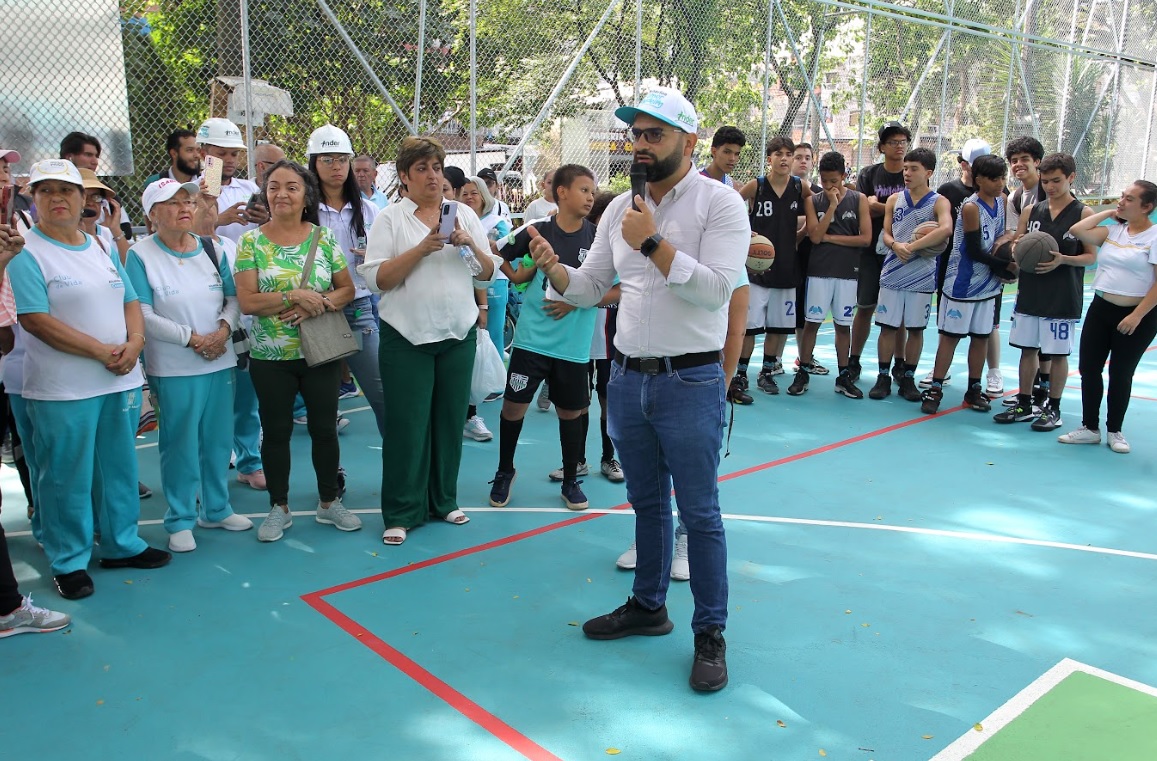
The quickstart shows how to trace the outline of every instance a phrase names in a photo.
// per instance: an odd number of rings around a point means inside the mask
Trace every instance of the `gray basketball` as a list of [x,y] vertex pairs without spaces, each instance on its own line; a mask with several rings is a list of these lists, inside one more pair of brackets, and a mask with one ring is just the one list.
[[1056,248],[1056,242],[1050,234],[1038,231],[1028,233],[1018,240],[1014,253],[1017,264],[1021,271],[1034,272],[1038,264],[1050,261],[1053,257],[1052,251]]

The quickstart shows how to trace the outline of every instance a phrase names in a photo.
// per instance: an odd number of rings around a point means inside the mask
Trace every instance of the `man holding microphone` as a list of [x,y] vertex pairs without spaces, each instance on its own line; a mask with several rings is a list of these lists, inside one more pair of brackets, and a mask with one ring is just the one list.
[[603,217],[591,250],[578,270],[560,264],[549,243],[532,231],[531,256],[562,299],[580,307],[595,306],[619,277],[622,294],[608,394],[608,432],[622,456],[629,500],[635,509],[637,557],[633,594],[622,607],[584,623],[584,634],[593,639],[615,639],[631,635],[664,635],[674,629],[665,607],[674,537],[671,504],[672,485],[678,493],[680,513],[688,531],[688,549],[695,608],[692,625],[696,649],[689,682],[694,690],[715,691],[727,685],[724,637],[728,594],[726,544],[719,506],[717,482],[727,385],[720,360],[727,330],[728,302],[743,270],[750,237],[747,209],[738,193],[692,169],[691,159],[697,139],[698,120],[694,107],[677,91],[657,88],[648,92],[637,106],[617,109],[616,117],[631,125],[636,165],[646,169],[645,193],[624,194],[611,202]]

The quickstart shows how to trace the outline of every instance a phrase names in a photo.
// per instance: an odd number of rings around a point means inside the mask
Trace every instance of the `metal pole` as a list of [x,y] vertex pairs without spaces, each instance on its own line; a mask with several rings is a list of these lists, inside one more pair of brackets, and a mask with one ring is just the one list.
[[478,141],[476,135],[478,115],[478,0],[470,0],[470,174],[476,174],[478,170]]
[[643,13],[643,4],[644,0],[636,0],[636,19],[635,42],[634,100],[634,104],[638,104],[641,98],[641,72]]
[[523,152],[528,141],[542,123],[557,99],[570,80],[582,59],[613,12],[623,0],[610,0],[603,14],[574,57],[530,126],[527,128],[512,154],[503,166],[499,173],[500,180]]
[[[1119,95],[1121,79],[1121,64],[1119,58],[1115,65],[1114,90],[1112,102],[1110,108],[1109,121],[1104,149],[1105,153],[1102,170],[1102,191],[1107,191],[1109,180],[1109,165],[1115,142],[1113,131],[1115,122],[1115,116],[1119,106]],[[1121,22],[1114,26],[1119,30],[1115,40],[1119,53],[1124,46],[1124,21],[1127,17],[1129,4],[1129,0],[1124,0],[1121,11]]]
[[416,129],[420,130],[420,109],[423,78],[423,71],[425,47],[425,35],[427,4],[426,0],[420,0],[419,7],[418,56],[416,63],[413,120]]
[[1157,101],[1157,70],[1151,71],[1151,89],[1147,117],[1145,135],[1144,150],[1140,175],[1143,177],[1147,177],[1149,155],[1153,129],[1153,125],[1155,101]]
[[764,151],[768,141],[768,116],[771,61],[771,49],[773,36],[774,20],[771,4],[772,0],[768,0],[767,6],[768,20],[765,50],[764,67],[764,75],[762,93],[761,116],[761,140],[759,151]]
[[1101,104],[1110,87],[1112,86],[1117,74],[1116,69],[1114,69],[1109,81],[1101,88],[1089,118],[1076,144],[1072,153],[1074,157],[1078,156],[1087,135],[1096,117]]
[[[946,125],[947,90],[951,58],[951,51],[953,36],[953,32],[950,28],[947,32],[947,38],[945,43],[944,60],[942,71],[942,82],[940,102],[940,110],[937,134],[937,147],[936,154],[938,158],[944,150],[943,144]],[[946,179],[947,175],[941,162],[937,162],[937,176],[938,182]],[[954,5],[954,0],[949,4],[949,14],[953,13]]]
[[925,80],[929,74],[937,58],[950,35],[950,31],[944,31],[941,35],[925,66],[913,88],[899,119],[900,123],[906,123],[908,117]]
[[[807,87],[810,100],[818,112],[822,112],[822,106],[814,92],[814,84],[803,64],[794,35],[783,11],[780,0],[773,0],[778,11],[785,30],[785,35]],[[826,122],[822,122],[829,144],[835,144]]]
[[248,0],[240,0],[240,18],[242,41],[242,62],[243,94],[245,105],[245,132],[247,171],[247,176],[256,182],[252,109],[252,76],[250,64],[250,51],[248,9]]
[[[1014,67],[1016,66],[1019,55],[1019,46],[1017,42],[1013,40],[1010,47],[1010,57],[1005,96],[1001,145],[1001,149],[1008,143],[1009,119],[1013,90]],[[1021,4],[1020,0],[1017,0],[1016,12],[1015,15],[1020,18]]]
[[402,111],[360,50],[346,31],[330,7],[325,0],[316,0],[319,7],[333,25],[347,46],[391,109],[402,123],[412,135],[418,134],[414,126]]
[[863,141],[866,116],[867,84],[871,42],[873,11],[869,6],[867,21],[864,48],[864,61],[862,75],[857,147],[857,164],[861,169],[864,165],[863,152]]
[[[824,34],[826,30],[826,14],[821,14],[819,18],[820,26],[818,30],[813,29],[813,67],[811,77],[813,84],[818,80],[820,62],[824,40]],[[812,130],[813,143],[818,143],[819,131],[817,125],[824,122],[822,107],[816,112],[816,125],[810,125]],[[809,108],[803,134],[805,141],[810,119],[811,109]],[[830,145],[830,150],[835,150],[834,145]]]
[[[1058,124],[1056,148],[1058,152],[1063,150],[1063,140],[1070,94],[1073,57],[1070,52],[1066,57],[1066,62],[1064,72],[1064,83],[1059,112],[1057,120]],[[1070,49],[1075,42],[1075,36],[1077,21],[1077,14],[1081,0],[1073,0],[1071,17],[1069,41]]]

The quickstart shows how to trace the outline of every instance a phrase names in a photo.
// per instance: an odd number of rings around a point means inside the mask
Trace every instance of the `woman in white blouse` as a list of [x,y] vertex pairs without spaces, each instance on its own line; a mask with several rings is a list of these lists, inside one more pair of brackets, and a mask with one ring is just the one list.
[[1157,240],[1157,228],[1150,219],[1157,202],[1157,184],[1138,179],[1125,190],[1116,208],[1086,217],[1072,227],[1070,233],[1084,242],[1099,246],[1096,273],[1093,283],[1094,297],[1085,316],[1079,348],[1083,411],[1082,427],[1058,438],[1063,444],[1099,444],[1101,440],[1099,423],[1105,363],[1109,362],[1109,375],[1106,424],[1108,444],[1112,451],[1123,454],[1130,452],[1130,446],[1121,431],[1130,398],[1133,376],[1142,356],[1157,335]]
[[488,252],[487,238],[476,214],[463,204],[456,204],[457,227],[447,239],[439,233],[445,151],[436,140],[411,136],[403,141],[396,163],[398,175],[407,192],[403,200],[382,210],[370,232],[365,261],[358,269],[371,289],[381,294],[380,359],[382,383],[390,391],[385,400],[385,422],[390,434],[383,442],[382,510],[385,528],[383,543],[393,545],[404,543],[408,530],[422,524],[431,516],[459,525],[470,520],[457,506],[457,481],[462,449],[461,423],[467,408],[476,347],[477,306],[474,301],[470,261],[482,269],[474,278],[482,288],[495,277],[496,258]]
[[[141,303],[147,340],[144,357],[149,386],[157,398],[158,410],[164,419],[159,436],[162,485],[168,505],[163,521],[173,552],[188,552],[196,549],[193,526],[242,531],[254,526],[248,518],[233,513],[228,492],[228,469],[232,444],[232,418],[236,359],[230,338],[241,317],[229,259],[221,248],[214,245],[211,253],[202,239],[192,233],[199,186],[164,177],[146,187],[141,204],[156,233],[131,246],[126,268]],[[198,498],[203,515],[198,518]]]

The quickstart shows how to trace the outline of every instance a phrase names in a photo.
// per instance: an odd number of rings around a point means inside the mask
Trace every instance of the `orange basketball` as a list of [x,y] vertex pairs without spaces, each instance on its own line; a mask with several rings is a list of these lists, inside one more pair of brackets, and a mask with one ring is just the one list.
[[751,239],[746,264],[747,268],[755,272],[763,272],[770,268],[774,262],[775,256],[775,249],[770,240],[761,235],[754,235]]
[[938,229],[938,222],[927,222],[919,225],[913,230],[910,243],[916,241]]

